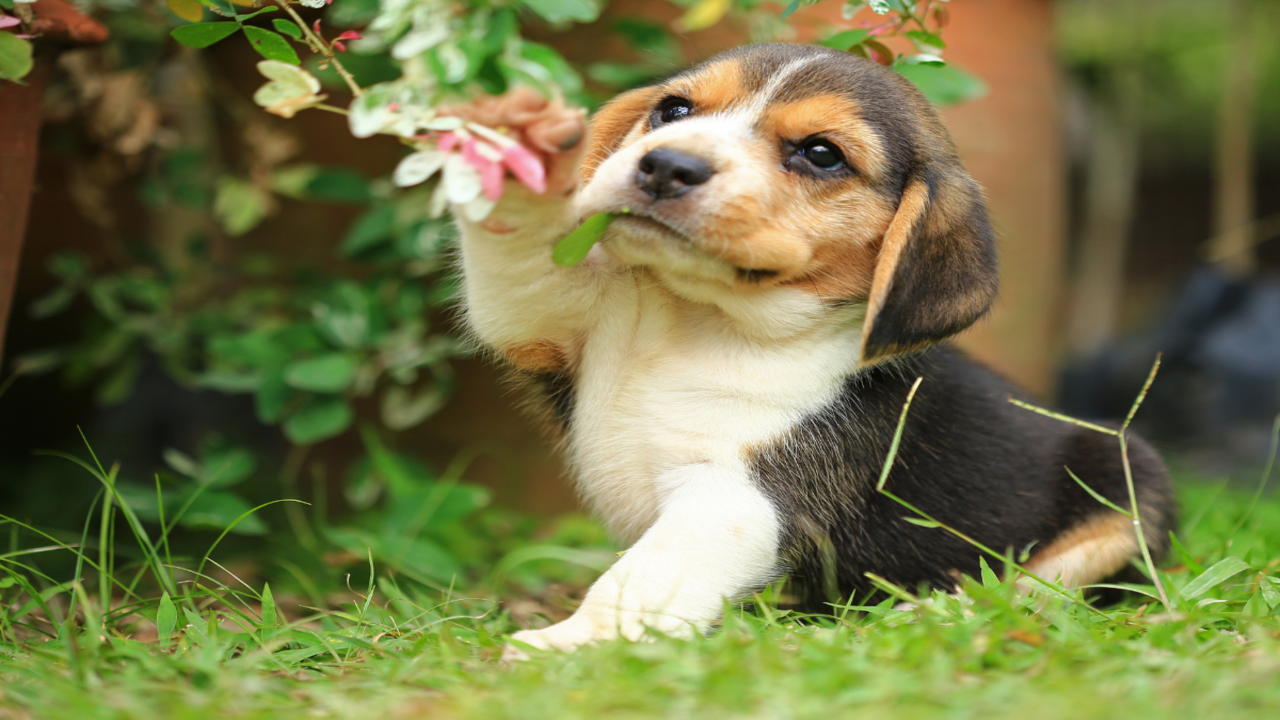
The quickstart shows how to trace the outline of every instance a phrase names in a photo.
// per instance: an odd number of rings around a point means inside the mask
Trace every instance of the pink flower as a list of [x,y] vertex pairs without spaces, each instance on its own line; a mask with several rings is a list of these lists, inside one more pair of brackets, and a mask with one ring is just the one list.
[[19,25],[21,21],[18,18],[2,14],[0,14],[0,29]]
[[518,144],[514,144],[502,150],[503,162],[515,177],[519,181],[538,194],[542,194],[546,189],[545,169],[541,161],[533,152]]
[[501,163],[484,156],[481,150],[480,141],[474,138],[469,138],[462,143],[462,152],[464,159],[480,172],[482,191],[488,199],[495,202],[501,198],[503,191],[504,170]]
[[344,51],[347,49],[345,43],[342,41],[361,39],[362,36],[356,31],[349,30],[344,32],[332,41],[332,45],[339,51]]
[[451,151],[457,146],[460,141],[459,136],[452,132],[445,132],[440,135],[437,145],[437,149],[443,153],[447,153]]
[[466,131],[446,131],[435,135],[437,158],[460,150],[460,160],[475,170],[479,180],[479,190],[488,201],[495,203],[502,197],[504,190],[504,179],[508,171],[520,182],[538,194],[546,191],[546,174],[542,162],[535,153],[514,141],[491,130],[471,124]]

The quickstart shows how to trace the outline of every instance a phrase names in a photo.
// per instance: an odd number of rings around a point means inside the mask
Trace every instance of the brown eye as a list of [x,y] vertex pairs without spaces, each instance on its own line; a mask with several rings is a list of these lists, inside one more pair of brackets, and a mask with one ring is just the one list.
[[825,140],[817,139],[810,141],[801,147],[800,154],[816,167],[825,170],[835,170],[844,165],[844,159],[842,153],[833,145]]
[[651,118],[651,127],[657,127],[686,118],[693,113],[692,103],[688,99],[677,97],[668,97],[655,110]]

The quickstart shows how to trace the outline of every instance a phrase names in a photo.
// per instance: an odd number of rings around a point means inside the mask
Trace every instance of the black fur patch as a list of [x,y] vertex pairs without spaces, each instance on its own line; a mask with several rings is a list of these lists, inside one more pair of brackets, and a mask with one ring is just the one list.
[[[909,589],[954,587],[954,571],[978,576],[980,550],[944,530],[922,527],[902,520],[914,513],[874,490],[906,396],[917,375],[925,378],[914,400],[886,490],[1000,553],[1012,548],[1015,555],[1034,544],[1042,549],[1068,529],[1104,509],[1065,473],[1065,465],[1100,494],[1123,507],[1129,503],[1116,438],[1024,411],[1006,400],[1023,395],[1003,380],[944,346],[919,353],[854,374],[832,405],[802,422],[789,436],[758,452],[754,462],[755,479],[786,523],[782,552],[798,595],[807,609],[822,610],[822,602],[874,591],[864,573],[872,572]],[[1164,553],[1176,513],[1168,477],[1157,455],[1142,441],[1133,437],[1128,448],[1139,500],[1148,519],[1147,540],[1157,558]]]

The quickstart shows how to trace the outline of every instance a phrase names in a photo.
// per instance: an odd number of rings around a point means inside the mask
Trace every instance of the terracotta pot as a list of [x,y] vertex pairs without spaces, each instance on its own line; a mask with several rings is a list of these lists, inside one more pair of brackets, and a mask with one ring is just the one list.
[[108,38],[107,28],[62,0],[39,0],[30,6],[34,16],[30,32],[36,35],[34,68],[21,84],[0,80],[0,200],[3,204],[0,213],[0,360],[3,360],[4,334],[10,312],[26,225],[36,166],[41,120],[41,96],[51,74],[55,57],[63,48],[101,43]]

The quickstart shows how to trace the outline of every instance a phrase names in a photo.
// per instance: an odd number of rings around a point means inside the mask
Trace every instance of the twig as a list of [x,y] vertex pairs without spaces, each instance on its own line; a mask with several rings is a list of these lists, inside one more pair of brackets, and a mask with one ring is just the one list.
[[1134,402],[1118,434],[1123,469],[1132,512],[1132,521],[1139,546],[1149,574],[1165,607],[1171,607],[1168,598],[1149,550],[1142,525],[1139,507],[1136,495],[1128,452],[1126,431],[1153,382],[1161,362],[1161,355],[1158,354],[1146,381]]
[[1122,513],[1131,517],[1135,530],[1136,538],[1148,572],[1165,606],[1171,607],[1149,550],[1143,530],[1129,458],[1126,432],[1138,409],[1144,400],[1153,382],[1161,362],[1161,355],[1158,354],[1150,372],[1119,430],[1114,430],[1073,418],[1037,407],[1010,397],[1009,403],[1048,417],[1106,434],[1116,436],[1120,446],[1123,470],[1132,513]]
[[345,68],[337,58],[331,46],[310,28],[300,16],[290,5],[288,0],[276,0],[279,7],[288,13],[303,33],[308,43],[314,51],[322,54],[346,83],[355,97],[363,96],[363,90],[356,82],[353,76]]

